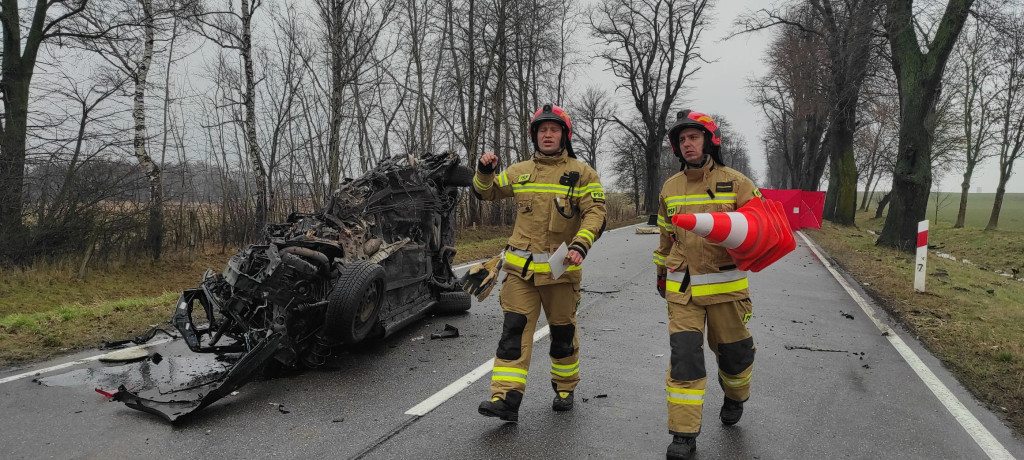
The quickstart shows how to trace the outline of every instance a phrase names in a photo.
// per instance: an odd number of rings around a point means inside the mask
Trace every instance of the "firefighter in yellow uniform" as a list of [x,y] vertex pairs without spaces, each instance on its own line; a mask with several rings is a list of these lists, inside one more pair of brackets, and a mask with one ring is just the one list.
[[[550,378],[556,394],[552,406],[555,411],[571,410],[573,403],[573,393],[579,381],[579,344],[576,314],[580,302],[581,263],[603,230],[605,221],[605,194],[596,171],[575,158],[571,147],[572,127],[569,115],[559,106],[546,105],[534,114],[530,127],[535,152],[532,159],[514,164],[497,174],[498,158],[491,152],[482,155],[474,179],[474,193],[483,200],[495,200],[515,196],[517,211],[513,232],[506,247],[502,268],[507,274],[500,290],[500,302],[504,315],[502,331],[495,356],[490,388],[491,398],[479,405],[479,413],[509,421],[516,421],[526,385],[536,324],[542,307],[550,329]],[[569,249],[563,260],[569,267],[557,280],[552,277],[548,257],[565,242]]]
[[691,459],[696,449],[695,439],[700,431],[707,378],[704,355],[705,325],[708,345],[718,360],[718,381],[726,396],[719,416],[723,424],[732,425],[738,422],[743,412],[743,403],[748,399],[755,347],[746,325],[752,313],[746,272],[739,270],[725,248],[674,226],[671,219],[674,214],[733,211],[760,194],[750,179],[739,172],[723,165],[720,155],[721,137],[716,123],[705,114],[687,110],[679,113],[668,134],[673,151],[682,163],[681,170],[666,181],[659,197],[660,245],[654,253],[659,293],[667,300],[671,354],[666,380],[669,431],[674,437],[666,452],[669,459]]

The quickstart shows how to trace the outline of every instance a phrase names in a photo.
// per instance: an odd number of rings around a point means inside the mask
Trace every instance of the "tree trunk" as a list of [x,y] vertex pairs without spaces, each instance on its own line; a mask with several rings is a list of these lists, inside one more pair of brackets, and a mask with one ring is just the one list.
[[968,196],[974,164],[969,161],[964,175],[964,179],[961,185],[961,194],[957,218],[953,228],[963,228],[965,224],[965,219],[967,206]]
[[888,4],[886,29],[889,37],[893,65],[900,97],[900,127],[897,159],[893,175],[892,204],[881,233],[876,244],[897,248],[903,251],[913,251],[916,246],[918,221],[924,220],[932,176],[931,143],[934,126],[928,126],[934,117],[936,103],[939,98],[939,88],[947,60],[966,19],[973,0],[950,0],[927,53],[923,55],[913,24],[912,0],[891,0]]
[[653,135],[649,134],[647,140],[644,154],[645,162],[645,174],[643,186],[643,201],[644,205],[643,210],[646,214],[656,213],[659,208],[658,199],[661,186],[658,179],[659,177],[661,145],[661,140],[663,136],[659,137],[655,134]]
[[145,169],[150,189],[149,211],[146,241],[146,247],[155,261],[160,259],[163,238],[162,195],[161,174],[160,167],[152,159],[147,150],[147,130],[145,108],[145,98],[148,81],[148,75],[152,61],[155,29],[151,0],[139,0],[144,16],[143,30],[145,34],[143,52],[138,65],[135,80],[134,99],[133,103],[134,137],[133,141],[134,153],[141,166]]
[[25,148],[26,140],[29,86],[32,74],[31,65],[28,70],[22,68],[23,61],[11,58],[17,62],[8,70],[8,56],[5,50],[3,84],[0,88],[6,100],[4,118],[3,131],[0,136],[0,252],[16,259],[20,258],[20,248],[24,240],[24,229],[22,220],[23,206],[23,186],[26,155]]
[[877,219],[882,217],[885,208],[890,201],[892,196],[892,191],[886,193],[879,202],[874,218]]
[[926,127],[925,114],[933,114],[934,107],[924,107],[919,87],[902,88],[900,137],[898,155],[893,177],[893,185],[890,209],[877,243],[910,252],[915,249],[919,222],[925,219],[932,178],[931,151],[931,130]]
[[342,121],[342,110],[343,80],[342,71],[343,65],[340,38],[342,23],[342,7],[330,1],[331,10],[329,14],[330,21],[328,37],[331,37],[330,53],[331,91],[330,98],[330,124],[328,138],[328,185],[325,200],[329,200],[340,183],[341,178],[340,169],[341,160],[340,155],[340,132]]
[[242,44],[240,52],[243,60],[245,76],[245,119],[244,123],[247,155],[249,160],[252,165],[256,188],[256,229],[257,233],[266,222],[268,211],[271,204],[267,202],[267,176],[261,155],[256,132],[255,97],[255,79],[252,52],[251,17],[250,0],[241,0],[242,18]]
[[1008,177],[1001,177],[999,185],[996,190],[995,200],[994,201],[993,206],[988,223],[985,228],[986,231],[996,230],[998,227],[998,222],[1005,193],[1005,185]]

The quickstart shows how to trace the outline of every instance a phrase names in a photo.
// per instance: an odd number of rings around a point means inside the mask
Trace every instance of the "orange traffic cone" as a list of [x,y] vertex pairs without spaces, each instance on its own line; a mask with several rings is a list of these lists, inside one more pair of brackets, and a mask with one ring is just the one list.
[[734,212],[724,212],[685,214],[678,214],[672,217],[673,224],[727,248],[739,270],[760,271],[795,248],[795,242],[780,203],[770,200],[754,198]]
[[767,267],[793,250],[797,245],[783,207],[781,203],[773,200],[768,200],[768,206],[771,210],[772,220],[781,236],[779,242],[767,252],[756,258],[750,265],[749,271],[757,272]]

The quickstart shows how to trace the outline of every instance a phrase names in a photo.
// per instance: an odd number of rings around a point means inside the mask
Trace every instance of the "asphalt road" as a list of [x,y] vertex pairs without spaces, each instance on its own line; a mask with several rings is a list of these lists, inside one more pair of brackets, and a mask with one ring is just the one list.
[[[475,407],[488,396],[489,364],[499,336],[501,316],[496,293],[461,316],[425,318],[390,338],[339,353],[325,369],[250,384],[175,427],[156,417],[107,400],[93,388],[113,390],[121,380],[136,384],[171,379],[185,382],[221,365],[212,359],[192,354],[179,342],[158,343],[148,348],[165,360],[110,366],[88,359],[101,353],[95,350],[30,367],[0,371],[0,459],[73,458],[364,458],[368,459],[587,458],[663,458],[668,441],[664,379],[669,357],[665,306],[655,290],[651,254],[658,236],[636,234],[629,227],[605,234],[585,262],[580,324],[582,378],[573,412],[556,413],[549,410],[553,394],[547,381],[547,337],[540,337],[518,425],[478,415]],[[1024,446],[994,413],[981,406],[906,332],[893,325],[846,277],[836,278],[800,236],[798,249],[769,269],[751,276],[754,315],[749,324],[757,347],[752,395],[740,424],[724,428],[716,419],[723,395],[714,383],[709,386],[703,431],[698,440],[698,459],[795,459],[848,458],[955,459],[1024,458]],[[447,323],[461,330],[458,338],[431,340],[430,333],[441,331]],[[708,353],[709,374],[714,372],[713,356]],[[63,363],[68,367],[36,373]]]

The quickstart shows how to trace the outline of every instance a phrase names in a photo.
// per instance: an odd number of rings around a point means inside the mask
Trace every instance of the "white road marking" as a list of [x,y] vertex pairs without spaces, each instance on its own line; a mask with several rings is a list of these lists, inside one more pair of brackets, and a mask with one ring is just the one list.
[[858,304],[865,313],[932,392],[991,459],[1010,460],[1015,459],[1005,448],[955,396],[920,359],[892,329],[878,319],[875,311],[849,284],[832,266],[830,262],[826,260],[813,242],[801,232],[797,232],[821,262],[847,292]]
[[[493,359],[490,359],[473,370],[405,412],[406,415],[422,416],[425,415],[449,399],[468,387],[487,374],[493,369]],[[535,332],[533,342],[535,343],[549,334],[549,327],[545,326]]]
[[[98,360],[107,353],[103,353],[97,355],[45,368],[30,371],[0,379],[0,384],[6,383],[27,377],[39,375],[66,368]],[[137,348],[142,349],[161,344],[171,341],[173,339],[167,338],[154,341],[141,345],[124,349],[125,350]]]

